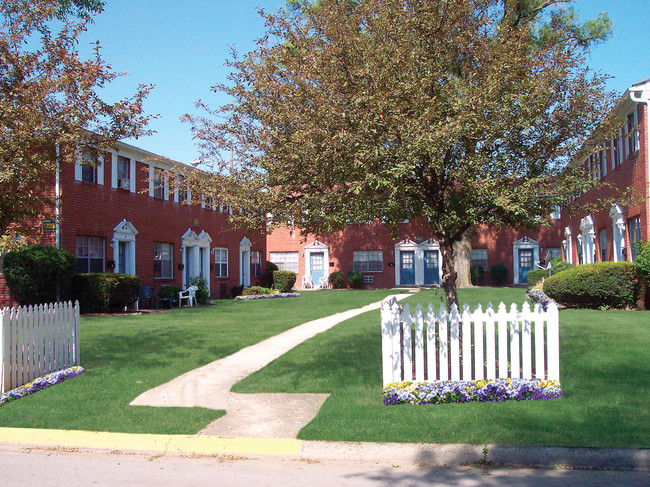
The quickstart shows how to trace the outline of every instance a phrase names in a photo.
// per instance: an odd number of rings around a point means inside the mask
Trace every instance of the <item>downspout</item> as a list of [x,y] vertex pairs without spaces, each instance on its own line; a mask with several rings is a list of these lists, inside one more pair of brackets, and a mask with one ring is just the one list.
[[[645,103],[645,124],[646,128],[645,145],[645,155],[647,167],[646,176],[646,182],[648,185],[648,191],[647,196],[649,197],[646,202],[647,206],[647,210],[646,214],[650,216],[650,153],[649,155],[650,147],[650,87],[646,84],[643,89],[636,89],[631,86],[628,90],[630,94],[630,98],[633,102],[640,103]],[[638,92],[640,96],[635,95]],[[641,148],[641,144],[639,140],[640,149]]]
[[59,151],[59,147],[57,144],[56,151],[57,156],[56,161],[55,186],[55,248],[60,249],[61,238],[60,231],[60,166]]

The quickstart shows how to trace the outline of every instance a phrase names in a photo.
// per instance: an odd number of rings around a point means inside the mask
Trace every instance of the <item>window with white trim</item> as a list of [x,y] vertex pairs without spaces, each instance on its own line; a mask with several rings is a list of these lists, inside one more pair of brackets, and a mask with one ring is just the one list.
[[635,216],[637,217],[630,218],[627,223],[628,227],[629,238],[632,261],[634,262],[636,260],[637,252],[638,252],[637,247],[641,242],[641,225],[640,216]]
[[189,191],[187,182],[187,178],[184,176],[178,176],[177,186],[178,198],[178,203],[183,204],[189,202],[188,191]]
[[471,262],[470,267],[479,267],[483,269],[483,271],[488,272],[488,262],[487,249],[471,249]]
[[601,262],[604,262],[608,260],[607,257],[607,230],[604,228],[599,230],[599,240],[600,258]]
[[118,156],[117,163],[117,177],[118,179],[117,184],[117,188],[130,190],[131,185],[130,176],[130,170],[131,160],[123,156]]
[[353,251],[353,269],[362,272],[383,272],[383,251]]
[[298,273],[299,269],[299,257],[298,252],[270,252],[269,260],[277,266],[279,270],[283,270],[290,271]]
[[228,277],[228,248],[214,248],[215,262],[215,277]]
[[101,237],[83,236],[77,236],[76,241],[76,269],[77,273],[104,272],[105,239]]
[[627,120],[625,128],[627,138],[626,151],[626,157],[638,151],[639,150],[638,129],[638,119],[636,106],[632,112],[627,115]]
[[258,277],[262,275],[262,262],[261,251],[250,251],[250,257],[251,277]]
[[81,156],[81,180],[86,182],[97,183],[97,171],[99,164],[98,154],[96,150],[90,149],[83,149]]
[[154,242],[154,278],[164,279],[165,278],[173,279],[173,244],[161,242]]
[[153,190],[153,197],[156,198],[164,199],[164,188],[165,178],[162,170],[158,169],[155,169],[153,178],[152,182]]

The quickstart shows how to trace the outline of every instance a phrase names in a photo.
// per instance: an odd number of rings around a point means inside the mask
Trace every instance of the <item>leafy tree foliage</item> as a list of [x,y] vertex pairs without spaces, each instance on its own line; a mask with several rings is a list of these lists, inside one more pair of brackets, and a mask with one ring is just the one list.
[[145,134],[149,116],[143,114],[143,101],[152,86],[140,86],[134,96],[115,103],[107,103],[100,98],[99,90],[121,74],[112,71],[101,58],[99,42],[94,47],[94,54],[84,61],[78,50],[79,37],[87,28],[92,13],[100,9],[103,3],[95,0],[8,0],[0,3],[0,234],[25,233],[28,219],[42,213],[54,196],[46,191],[53,184],[56,165],[73,163],[83,148],[91,146],[100,151],[109,148],[120,138],[135,137]]
[[[589,46],[608,37],[610,26],[607,16],[580,25],[568,0],[363,0],[319,0],[316,4],[295,0],[286,11],[264,15],[269,30],[256,49],[242,58],[232,56],[230,81],[213,88],[232,97],[232,102],[215,110],[203,105],[209,115],[188,118],[205,154],[203,160],[217,166],[210,186],[201,189],[236,207],[253,208],[272,213],[271,225],[294,225],[306,233],[321,234],[378,218],[391,226],[407,218],[421,218],[440,242],[444,286],[449,304],[457,301],[453,246],[469,230],[481,224],[533,227],[543,224],[555,205],[563,204],[592,184],[584,175],[564,168],[613,106],[613,97],[604,92],[605,75],[590,72],[584,63]],[[250,213],[234,216],[244,224],[255,224],[260,218]]]

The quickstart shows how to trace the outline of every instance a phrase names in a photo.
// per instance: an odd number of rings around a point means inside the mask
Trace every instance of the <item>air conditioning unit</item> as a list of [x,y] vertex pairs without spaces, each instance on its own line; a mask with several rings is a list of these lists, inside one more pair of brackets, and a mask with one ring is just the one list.
[[363,275],[363,282],[366,283],[374,283],[374,276],[370,275]]
[[118,188],[123,189],[130,190],[130,180],[121,178],[122,179],[118,179]]

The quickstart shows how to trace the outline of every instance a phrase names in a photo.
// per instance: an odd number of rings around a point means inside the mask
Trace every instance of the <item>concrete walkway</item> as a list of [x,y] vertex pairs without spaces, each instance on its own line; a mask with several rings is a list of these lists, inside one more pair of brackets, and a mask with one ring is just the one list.
[[[344,321],[363,313],[378,309],[381,301],[360,308],[346,311],[300,325],[229,356],[186,373],[135,398],[130,404],[136,406],[173,407],[201,407],[218,410],[226,410],[226,415],[208,425],[198,434],[228,437],[271,438],[296,438],[299,431],[314,418],[329,394],[238,394],[230,392],[231,386],[315,335],[323,332]],[[393,295],[397,300],[401,300],[411,295],[411,293]]]

